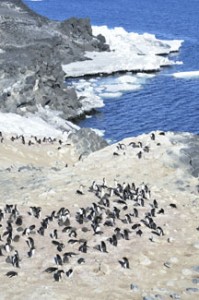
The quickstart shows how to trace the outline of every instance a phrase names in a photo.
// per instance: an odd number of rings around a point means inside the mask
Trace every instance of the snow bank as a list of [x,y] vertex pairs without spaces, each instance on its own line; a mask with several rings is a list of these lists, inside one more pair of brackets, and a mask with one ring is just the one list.
[[80,128],[69,122],[64,120],[59,117],[59,112],[53,111],[40,107],[37,114],[29,114],[26,116],[22,116],[12,113],[0,113],[0,130],[4,133],[11,134],[15,134],[27,136],[48,137],[59,137],[66,138],[73,131]]
[[167,58],[159,55],[168,54],[175,51],[178,51],[183,41],[179,40],[168,41],[162,40],[158,40],[154,35],[145,33],[141,35],[136,33],[129,33],[119,26],[111,30],[106,26],[92,26],[93,34],[96,35],[101,34],[105,36],[106,40],[110,47],[111,52],[86,52],[85,55],[89,60],[78,62],[74,62],[70,64],[61,66],[66,74],[66,77],[80,77],[86,75],[107,74],[111,74],[120,71],[158,71],[163,66],[175,64],[175,62],[170,60]]

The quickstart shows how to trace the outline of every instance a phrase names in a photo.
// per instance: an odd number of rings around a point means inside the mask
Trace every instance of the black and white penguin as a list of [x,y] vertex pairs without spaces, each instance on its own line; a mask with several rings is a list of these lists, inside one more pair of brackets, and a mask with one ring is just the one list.
[[60,281],[62,277],[62,275],[61,274],[65,272],[63,270],[59,270],[55,273],[54,274],[53,276],[55,281]]
[[129,262],[127,258],[125,257],[124,256],[122,260],[119,260],[120,265],[124,268],[125,268],[129,269],[130,267],[129,266]]
[[155,134],[153,133],[152,132],[150,136],[151,140],[155,141],[153,140],[155,140]]
[[5,276],[9,277],[10,278],[11,278],[18,275],[18,273],[14,271],[10,271],[6,273]]
[[68,278],[72,277],[73,273],[73,269],[72,268],[70,269],[67,271],[66,270],[66,275]]
[[78,250],[81,252],[86,253],[87,253],[87,248],[88,248],[86,240],[82,245],[81,244]]
[[85,259],[83,258],[79,258],[77,261],[78,264],[84,264],[85,263]]

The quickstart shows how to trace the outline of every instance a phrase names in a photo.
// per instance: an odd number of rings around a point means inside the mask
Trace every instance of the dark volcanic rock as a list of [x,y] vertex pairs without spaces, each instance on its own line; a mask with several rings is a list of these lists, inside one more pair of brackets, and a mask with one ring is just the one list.
[[70,135],[69,139],[76,145],[76,149],[80,156],[86,156],[90,153],[96,151],[105,147],[109,144],[99,136],[92,130],[88,128],[84,128],[79,130],[78,129],[77,133],[73,134]]
[[39,104],[43,107],[47,106],[52,109],[58,110],[62,112],[62,116],[66,119],[71,119],[76,117],[82,112],[81,108],[81,104],[74,89],[68,88],[64,83],[64,72],[62,71],[61,64],[65,64],[77,60],[84,60],[84,51],[99,51],[109,49],[102,37],[93,37],[89,19],[78,19],[72,18],[62,22],[58,22],[52,21],[33,12],[20,0],[1,0],[0,3],[0,110],[4,112],[11,112],[18,113],[23,115],[27,112],[37,112]]

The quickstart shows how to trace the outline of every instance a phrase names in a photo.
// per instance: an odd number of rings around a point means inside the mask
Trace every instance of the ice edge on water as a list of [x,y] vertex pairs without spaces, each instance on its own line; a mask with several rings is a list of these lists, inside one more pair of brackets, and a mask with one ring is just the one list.
[[[153,35],[146,33],[142,35],[135,33],[129,33],[120,27],[110,29],[106,26],[93,26],[93,35],[104,34],[106,41],[110,46],[111,52],[87,52],[86,56],[92,60],[63,65],[63,69],[68,77],[82,76],[88,74],[105,73],[110,74],[116,71],[138,70],[142,71],[159,70],[161,67],[178,63],[170,60],[166,57],[160,56],[162,54],[168,54],[171,52],[178,51],[183,41],[178,40],[170,41],[159,40]],[[126,73],[125,75],[115,77],[107,80],[92,78],[88,80],[83,79],[73,83],[82,104],[82,108],[76,113],[80,114],[90,111],[95,108],[99,108],[104,106],[103,99],[108,98],[116,99],[126,92],[140,89],[146,80],[155,75],[143,73],[137,74]],[[38,107],[38,112],[34,114],[29,114],[25,116],[21,116],[11,113],[4,113],[0,112],[0,130],[6,133],[15,134],[46,136],[50,136],[54,137],[63,135],[67,135],[72,131],[80,129],[70,122],[63,120],[60,115],[61,113],[57,111],[53,111],[47,108]],[[100,132],[101,136],[104,133]]]

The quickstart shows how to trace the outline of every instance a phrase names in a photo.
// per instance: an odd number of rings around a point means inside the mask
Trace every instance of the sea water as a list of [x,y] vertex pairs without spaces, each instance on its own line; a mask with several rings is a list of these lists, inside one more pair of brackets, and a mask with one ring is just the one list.
[[[92,25],[106,25],[110,28],[119,26],[130,32],[137,32],[141,34],[147,32],[155,35],[161,39],[175,39],[185,40],[179,53],[173,55],[174,60],[183,61],[183,64],[176,65],[163,69],[155,76],[141,82],[141,88],[127,91],[119,91],[112,97],[108,94],[104,95],[103,100],[105,105],[97,110],[96,114],[79,122],[78,126],[95,128],[104,132],[104,137],[111,142],[117,141],[129,136],[133,136],[155,130],[187,131],[199,134],[199,76],[192,77],[188,76],[176,77],[172,75],[177,72],[199,71],[199,20],[198,16],[199,8],[199,0],[155,0],[151,1],[145,0],[111,0],[107,1],[103,0],[99,1],[95,0],[75,0],[71,1],[61,0],[50,0],[36,1],[24,0],[33,10],[54,20],[61,20],[72,17],[89,17],[91,21]],[[100,86],[116,84],[118,78],[115,76],[95,79],[100,90]]]

